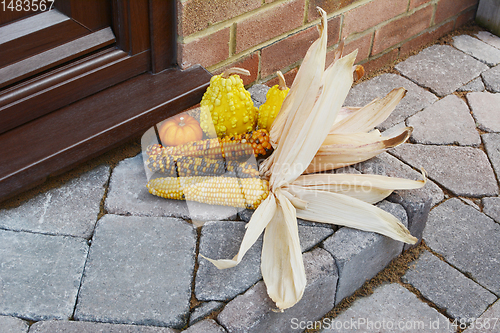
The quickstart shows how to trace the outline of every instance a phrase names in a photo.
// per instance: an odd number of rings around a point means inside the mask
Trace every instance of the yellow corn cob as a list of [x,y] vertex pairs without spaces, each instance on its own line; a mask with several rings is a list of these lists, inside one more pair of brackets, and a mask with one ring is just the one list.
[[154,195],[169,199],[182,199],[216,205],[229,206],[244,208],[254,209],[269,195],[269,185],[267,180],[263,180],[259,178],[246,178],[240,179],[233,177],[165,177],[150,180],[147,185],[149,192]]
[[150,193],[157,196],[170,199],[183,200],[184,196],[182,189],[181,191],[180,177],[165,177],[163,178],[158,178],[152,179],[148,182],[147,187]]
[[290,89],[287,88],[285,80],[283,74],[279,71],[277,72],[279,79],[279,84],[274,86],[267,92],[266,97],[266,102],[259,107],[258,121],[258,125],[259,129],[265,129],[269,131],[273,122],[281,108],[282,104]]

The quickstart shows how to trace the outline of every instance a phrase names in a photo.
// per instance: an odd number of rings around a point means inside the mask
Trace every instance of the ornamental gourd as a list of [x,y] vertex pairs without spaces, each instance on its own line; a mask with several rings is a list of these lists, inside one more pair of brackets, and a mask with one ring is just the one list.
[[203,137],[203,133],[198,121],[194,118],[186,114],[180,114],[169,119],[162,124],[158,131],[160,139],[164,147],[165,146],[176,146],[184,144],[193,141],[198,141]]
[[272,124],[280,110],[284,100],[290,90],[287,86],[283,75],[279,70],[277,73],[279,80],[279,84],[275,85],[267,92],[266,97],[266,102],[260,106],[259,110],[258,121],[258,128],[263,129],[270,130]]
[[250,75],[249,71],[239,68],[232,68],[227,70],[222,74],[213,76],[200,104],[200,123],[203,130],[210,138],[216,134],[219,138],[228,135],[236,135],[241,134],[255,130],[258,109],[254,105],[250,94],[244,87],[243,82],[238,74]]

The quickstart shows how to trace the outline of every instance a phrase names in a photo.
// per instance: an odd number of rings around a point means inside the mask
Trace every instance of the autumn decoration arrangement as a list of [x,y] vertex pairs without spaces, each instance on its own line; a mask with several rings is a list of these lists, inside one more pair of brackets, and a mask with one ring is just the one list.
[[[363,75],[362,67],[353,65],[357,51],[342,57],[342,45],[337,49],[333,62],[325,69],[327,38],[327,17],[324,11],[318,7],[322,20],[318,27],[320,36],[309,48],[290,90],[286,86],[283,76],[279,72],[280,83],[269,90],[266,101],[258,110],[254,105],[239,76],[248,72],[241,70],[230,70],[212,77],[210,84],[201,102],[200,122],[185,113],[166,120],[157,130],[161,143],[147,147],[146,167],[155,174],[146,184],[150,193],[164,198],[195,201],[218,205],[228,205],[255,210],[248,224],[239,251],[234,258],[218,260],[205,258],[222,270],[238,265],[248,250],[264,232],[261,262],[261,270],[268,294],[280,310],[291,307],[301,299],[306,285],[306,279],[298,232],[297,218],[318,222],[345,226],[378,233],[413,245],[417,240],[394,216],[372,205],[388,196],[394,190],[416,189],[424,186],[426,179],[418,181],[363,174],[332,173],[328,171],[370,159],[378,154],[407,140],[413,129],[409,127],[391,131],[384,137],[374,128],[386,119],[406,93],[405,89],[399,88],[361,108],[341,107],[354,80]],[[262,162],[257,167],[256,158]]]

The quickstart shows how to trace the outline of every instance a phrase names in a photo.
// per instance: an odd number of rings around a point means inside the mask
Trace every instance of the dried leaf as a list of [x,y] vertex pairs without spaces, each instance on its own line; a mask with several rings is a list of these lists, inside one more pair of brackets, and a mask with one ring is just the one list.
[[297,217],[307,220],[345,226],[361,230],[378,233],[403,242],[411,244],[416,244],[417,238],[413,237],[406,228],[397,218],[377,207],[357,199],[341,194],[324,191],[319,191],[302,189],[301,191],[293,193],[303,200],[308,202],[307,209],[296,209]]
[[261,269],[264,281],[267,287],[267,291],[270,297],[276,304],[282,310],[290,307],[296,304],[302,297],[306,284],[306,278],[298,234],[298,228],[295,209],[288,199],[282,194],[282,190],[278,189],[276,193],[277,200],[279,204],[274,216],[266,228],[264,236],[262,252]]
[[393,90],[383,98],[378,100],[373,101],[361,109],[342,120],[334,124],[329,133],[353,133],[368,132],[381,123],[386,119],[405,95],[407,91],[403,88],[398,88]]
[[[342,194],[373,204],[380,201],[392,193],[393,190],[402,190],[417,189],[423,187],[426,182],[426,176],[423,172],[423,180],[416,181],[400,178],[366,174],[361,175],[355,174],[318,174],[302,175],[287,188],[293,193],[299,192],[303,189],[325,191]],[[304,209],[304,205],[300,206],[294,205],[295,207]]]
[[410,137],[412,130],[411,126],[391,132],[395,136],[389,137],[382,137],[377,130],[367,133],[343,134],[329,134],[304,173],[311,173],[325,171],[335,169],[354,164],[367,160],[381,153],[406,141]]
[[309,98],[309,96],[316,96],[322,81],[325,64],[327,40],[327,34],[326,13],[323,9],[318,9],[322,17],[320,36],[311,46],[308,50],[304,58],[295,78],[278,114],[271,127],[270,133],[271,143],[275,149],[282,138],[284,133],[288,132],[292,122],[299,112],[299,116],[303,113],[298,110],[307,110],[311,109],[314,103],[314,99]]
[[273,154],[276,154],[273,165],[271,167],[270,188],[276,188],[291,182],[304,172],[327,136],[330,128],[333,123],[352,84],[352,74],[351,70],[356,56],[357,50],[347,56],[340,59],[327,69],[324,76],[324,83],[321,95],[311,111],[301,110],[302,116],[298,118],[298,121],[294,122],[288,133],[282,137],[283,141],[277,148]]

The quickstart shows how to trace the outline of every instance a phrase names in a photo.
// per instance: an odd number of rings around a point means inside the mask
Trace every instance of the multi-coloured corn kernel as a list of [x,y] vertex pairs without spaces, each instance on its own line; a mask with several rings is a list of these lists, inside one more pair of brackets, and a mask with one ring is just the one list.
[[160,145],[154,144],[156,145],[149,146],[147,152],[149,156],[146,162],[149,169],[153,172],[160,172],[168,176],[177,176],[176,169],[176,162],[174,157],[170,155],[164,153]]
[[226,168],[225,163],[223,159],[216,160],[216,159],[203,158],[188,156],[184,156],[177,159],[177,168],[179,177],[196,176],[210,176],[221,175],[226,172]]

